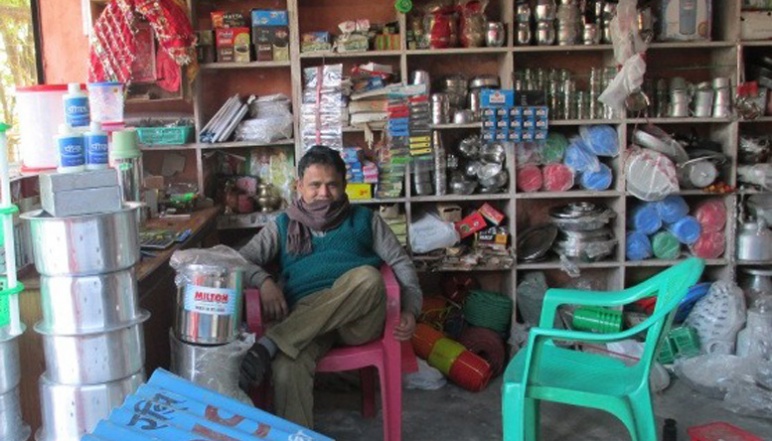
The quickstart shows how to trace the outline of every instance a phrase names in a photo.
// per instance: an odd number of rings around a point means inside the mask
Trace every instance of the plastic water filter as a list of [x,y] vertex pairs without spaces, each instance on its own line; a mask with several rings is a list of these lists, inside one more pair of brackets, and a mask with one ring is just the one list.
[[0,313],[0,338],[4,335],[11,336],[19,335],[24,331],[19,316],[18,294],[24,287],[17,281],[16,272],[15,249],[12,216],[18,209],[11,201],[6,132],[10,126],[0,121],[0,222],[2,226],[2,236],[0,236],[0,242],[4,242],[7,278],[5,287],[0,287],[2,291],[0,295],[7,295],[8,320],[6,325]]

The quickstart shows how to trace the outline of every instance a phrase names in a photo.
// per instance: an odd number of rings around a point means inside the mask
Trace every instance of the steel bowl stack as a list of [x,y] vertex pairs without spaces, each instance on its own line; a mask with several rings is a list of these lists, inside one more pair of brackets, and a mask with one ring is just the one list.
[[139,260],[137,205],[130,205],[117,212],[65,217],[54,217],[41,210],[23,214],[22,218],[30,224],[36,268],[41,275],[41,293],[42,319],[34,328],[42,337],[47,370],[40,378],[39,385],[42,419],[42,427],[35,437],[39,441],[77,441],[103,419],[144,381],[144,337],[142,324],[150,314],[139,309],[138,290],[134,266]]

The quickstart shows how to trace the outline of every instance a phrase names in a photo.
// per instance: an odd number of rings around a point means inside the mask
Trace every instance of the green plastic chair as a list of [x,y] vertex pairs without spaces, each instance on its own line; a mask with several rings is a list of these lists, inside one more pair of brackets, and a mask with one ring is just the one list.
[[[658,348],[672,321],[678,306],[690,287],[698,281],[704,269],[704,260],[696,258],[689,258],[636,286],[621,291],[598,292],[564,289],[551,289],[546,292],[539,325],[530,330],[527,346],[520,350],[507,366],[502,387],[502,406],[504,441],[537,440],[539,432],[539,402],[543,400],[599,409],[613,414],[623,422],[634,441],[652,441],[658,439],[649,386],[649,373]],[[604,334],[555,329],[553,325],[558,306],[563,304],[619,307],[650,296],[657,296],[656,308],[650,317],[632,328],[619,332]],[[630,338],[639,334],[645,336],[644,350],[639,361],[631,366],[625,365],[621,360],[599,354],[588,353],[554,345],[555,341],[566,342],[606,343]]]

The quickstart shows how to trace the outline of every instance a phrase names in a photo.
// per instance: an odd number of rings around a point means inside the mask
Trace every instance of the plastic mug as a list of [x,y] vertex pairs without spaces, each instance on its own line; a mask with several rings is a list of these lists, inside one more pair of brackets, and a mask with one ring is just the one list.
[[622,311],[599,307],[586,306],[576,308],[573,314],[572,327],[577,330],[604,333],[611,333],[621,331],[622,325]]

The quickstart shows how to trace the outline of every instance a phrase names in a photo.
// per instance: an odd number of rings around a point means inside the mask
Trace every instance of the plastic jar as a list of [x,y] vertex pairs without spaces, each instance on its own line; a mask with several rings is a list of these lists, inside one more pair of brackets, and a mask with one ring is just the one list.
[[58,158],[55,139],[59,125],[65,122],[63,98],[67,91],[67,85],[39,85],[41,86],[22,87],[16,89],[17,107],[19,120],[18,131],[20,135],[20,152],[23,171],[33,171],[57,168]]

